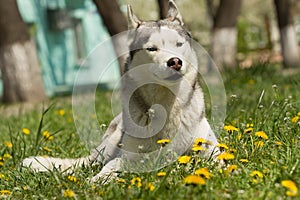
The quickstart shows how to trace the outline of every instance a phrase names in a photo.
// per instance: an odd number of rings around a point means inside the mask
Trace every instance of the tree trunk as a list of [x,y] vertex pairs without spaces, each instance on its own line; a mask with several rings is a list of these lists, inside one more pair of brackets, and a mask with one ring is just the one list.
[[22,19],[17,6],[16,0],[11,0],[9,1],[0,1],[0,63],[3,85],[3,101],[12,103],[15,102],[39,102],[45,99],[46,97],[41,76],[41,72],[39,66],[35,44],[30,38],[26,25]]
[[211,49],[212,57],[217,66],[221,68],[227,67],[234,68],[236,67],[236,62],[237,30],[236,28],[237,20],[241,7],[241,0],[221,0],[215,16],[214,21],[212,33],[212,43]]
[[289,0],[274,0],[275,8],[276,8],[277,20],[280,33],[281,53],[282,51],[283,61],[284,67],[287,68],[291,67],[292,68],[296,67],[300,67],[300,58],[299,53],[298,44],[292,18],[290,2]]
[[159,13],[160,19],[165,19],[167,15],[168,11],[168,0],[157,0],[157,1],[159,8]]
[[[121,11],[117,1],[115,0],[93,0],[102,19],[102,20],[108,31],[111,36],[114,36],[124,31],[128,31],[128,26],[127,21],[125,17]],[[122,56],[124,47],[124,42],[123,38],[119,37],[117,37],[112,40],[114,47],[115,51],[118,57],[119,64],[121,76],[124,72],[124,70],[125,56]]]

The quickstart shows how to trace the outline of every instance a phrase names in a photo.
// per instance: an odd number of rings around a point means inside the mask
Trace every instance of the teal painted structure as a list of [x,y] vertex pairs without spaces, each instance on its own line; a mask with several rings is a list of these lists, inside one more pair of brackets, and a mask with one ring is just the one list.
[[[110,37],[103,24],[95,6],[91,0],[17,0],[21,15],[25,22],[29,24],[31,36],[36,42],[43,80],[47,95],[52,96],[66,92],[71,93],[76,76],[81,77],[75,81],[80,85],[92,85],[99,84],[111,90],[119,78],[119,69],[112,43],[108,40]],[[97,50],[93,51],[99,43]],[[111,65],[107,66],[108,62]]]

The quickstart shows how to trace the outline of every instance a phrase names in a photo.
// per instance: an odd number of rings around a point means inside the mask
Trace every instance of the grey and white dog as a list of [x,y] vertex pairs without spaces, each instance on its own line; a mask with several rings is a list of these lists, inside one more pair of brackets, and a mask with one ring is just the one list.
[[[159,21],[141,21],[133,14],[130,6],[128,6],[128,13],[129,23],[132,28],[129,32],[129,52],[122,82],[122,113],[113,119],[103,137],[103,141],[88,157],[76,159],[68,159],[36,157],[30,157],[22,161],[22,165],[38,171],[47,171],[56,168],[63,170],[71,170],[77,166],[86,166],[96,163],[102,163],[105,167],[90,181],[102,180],[116,176],[116,172],[127,166],[126,170],[148,170],[152,167],[161,167],[173,161],[179,156],[190,150],[196,138],[202,138],[209,141],[206,145],[207,149],[205,155],[214,157],[220,152],[216,147],[218,142],[205,117],[204,97],[198,79],[198,69],[197,56],[191,44],[191,37],[184,27],[181,15],[174,1],[170,0],[167,18]],[[171,140],[169,144],[163,145],[156,142],[163,139]]]

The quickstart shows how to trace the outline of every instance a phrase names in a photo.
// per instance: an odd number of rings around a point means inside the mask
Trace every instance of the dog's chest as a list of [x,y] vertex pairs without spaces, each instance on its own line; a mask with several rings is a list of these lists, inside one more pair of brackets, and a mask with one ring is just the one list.
[[133,132],[137,129],[129,127],[131,125],[125,123],[124,129],[130,134],[123,136],[122,143],[125,149],[129,150],[132,152],[147,152],[155,150],[160,147],[157,141],[164,139],[169,139],[172,143],[174,138],[181,137],[180,142],[178,139],[173,141],[178,144],[178,142],[185,143],[185,138],[190,138],[195,132],[195,131],[199,125],[201,113],[199,109],[195,109],[192,105],[185,107],[182,104],[177,98],[171,104],[165,107],[162,107],[162,104],[155,104],[149,109],[145,111],[140,110],[139,108],[135,108],[134,113],[131,113],[134,119],[135,123],[137,123],[139,127],[143,127],[142,131]]

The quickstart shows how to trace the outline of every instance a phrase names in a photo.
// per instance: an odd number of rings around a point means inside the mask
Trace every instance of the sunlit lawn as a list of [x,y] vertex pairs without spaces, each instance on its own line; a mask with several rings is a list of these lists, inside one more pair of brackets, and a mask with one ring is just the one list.
[[[300,183],[300,89],[300,74],[285,76],[275,67],[265,65],[235,72],[228,72],[224,75],[227,97],[227,115],[224,129],[220,133],[219,140],[225,152],[219,159],[224,159],[227,164],[220,168],[216,163],[199,158],[198,153],[194,152],[169,166],[162,169],[147,173],[127,174],[121,173],[120,178],[106,185],[98,183],[91,184],[86,180],[99,170],[92,167],[87,169],[80,168],[73,174],[63,174],[59,172],[40,173],[36,174],[27,169],[20,169],[19,164],[23,158],[33,155],[43,155],[59,157],[78,157],[88,155],[88,151],[79,139],[73,121],[72,108],[70,97],[53,99],[50,103],[44,105],[45,115],[42,109],[29,110],[26,114],[4,117],[6,113],[1,113],[0,136],[0,198],[23,199],[59,199],[66,198],[89,199],[232,199],[280,199],[299,198],[298,187]],[[99,124],[108,124],[112,117],[110,106],[110,92],[98,92],[97,111]],[[85,116],[92,119],[96,116]]]

